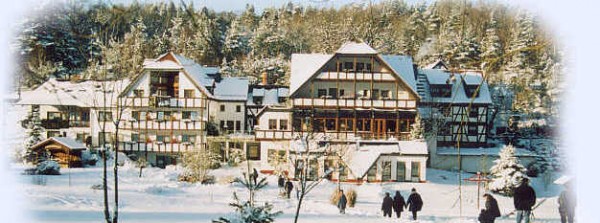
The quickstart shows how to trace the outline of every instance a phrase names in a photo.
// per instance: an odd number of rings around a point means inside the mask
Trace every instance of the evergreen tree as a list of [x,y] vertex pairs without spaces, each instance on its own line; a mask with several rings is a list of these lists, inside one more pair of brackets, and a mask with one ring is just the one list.
[[28,137],[26,139],[24,147],[25,147],[25,151],[24,160],[35,164],[39,163],[49,158],[49,155],[47,151],[35,151],[30,149],[35,145],[44,140],[43,134],[45,130],[41,125],[41,122],[39,114],[39,106],[32,106],[30,111],[26,120],[27,124],[27,133]]
[[[493,73],[497,72],[502,64],[503,47],[497,32],[498,24],[497,20],[494,13],[492,13],[489,23],[488,22],[486,31],[482,45],[482,55],[481,53],[482,63],[481,68],[489,73]],[[495,82],[497,80],[491,80],[488,78],[489,81]]]
[[489,186],[491,191],[504,195],[508,196],[512,196],[513,190],[515,188],[518,186],[525,175],[526,169],[519,163],[518,159],[515,155],[515,148],[511,145],[505,145],[503,149],[499,153],[500,158],[494,161],[495,165],[491,167],[490,172],[492,175],[492,180]]
[[273,205],[268,203],[261,206],[254,203],[254,195],[260,190],[267,186],[267,179],[263,177],[258,181],[252,180],[250,174],[244,174],[244,178],[236,178],[234,182],[240,184],[248,190],[250,194],[250,199],[242,203],[235,192],[233,194],[235,202],[229,204],[236,209],[236,213],[226,217],[222,217],[212,222],[223,223],[267,223],[274,222],[276,217],[282,213],[281,211],[273,212]]
[[223,51],[226,60],[231,60],[238,59],[244,57],[250,51],[249,42],[250,37],[247,28],[243,27],[238,20],[233,20],[230,27],[227,31],[224,44]]
[[468,28],[458,46],[458,50],[455,55],[454,61],[460,68],[473,69],[478,69],[478,64],[480,60],[480,48],[479,43],[476,38],[472,30]]
[[412,140],[422,140],[424,137],[424,128],[420,115],[416,115],[415,120],[415,121],[412,125],[411,131],[410,132],[410,136]]

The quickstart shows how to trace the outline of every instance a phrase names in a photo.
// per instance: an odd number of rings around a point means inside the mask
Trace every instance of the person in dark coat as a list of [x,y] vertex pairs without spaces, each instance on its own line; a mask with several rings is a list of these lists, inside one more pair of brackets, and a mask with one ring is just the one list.
[[386,216],[391,217],[393,203],[393,199],[391,198],[389,193],[387,191],[383,200],[381,209],[383,212],[384,217]]
[[574,218],[576,199],[575,194],[571,189],[571,185],[569,184],[565,184],[565,190],[563,190],[559,196],[558,201],[559,207],[559,211],[561,218],[561,223],[572,223],[574,222]]
[[254,182],[255,185],[257,182],[258,172],[255,167],[254,169],[253,167],[253,171],[252,178]]
[[479,215],[478,219],[480,223],[493,223],[495,218],[496,217],[492,217],[492,215],[489,211],[485,209],[481,209],[480,215]]
[[516,222],[519,223],[524,219],[524,223],[529,223],[530,219],[531,211],[536,202],[536,195],[534,189],[528,185],[529,179],[524,177],[521,183],[518,187],[514,189],[513,198],[514,204],[516,211]]
[[278,185],[280,196],[284,193],[285,180],[283,176],[283,175],[280,174],[278,177]]
[[347,198],[346,197],[343,190],[340,190],[339,193],[341,193],[341,196],[337,204],[337,206],[341,214],[345,214],[345,210],[347,202]]
[[289,179],[288,177],[286,184],[285,182],[285,187],[286,193],[288,200],[290,197],[290,195],[293,188],[293,184],[292,183]]
[[400,217],[405,205],[405,201],[403,197],[398,190],[396,193],[393,199],[393,209],[396,214],[397,218],[401,218]]
[[494,219],[501,216],[501,215],[497,201],[491,194],[487,193],[482,196],[485,198],[485,210],[489,220],[485,221],[488,222],[492,223],[496,220]]
[[411,206],[407,209],[412,212],[413,220],[417,220],[417,212],[420,211],[421,211],[423,204],[422,198],[421,198],[420,194],[417,193],[415,188],[412,188],[411,190],[411,194],[408,199],[406,203],[407,208],[409,206]]

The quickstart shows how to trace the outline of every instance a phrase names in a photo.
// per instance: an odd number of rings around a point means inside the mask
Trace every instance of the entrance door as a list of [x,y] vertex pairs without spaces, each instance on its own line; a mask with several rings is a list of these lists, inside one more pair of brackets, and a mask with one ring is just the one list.
[[386,130],[385,124],[385,120],[383,119],[374,119],[373,128],[374,138],[378,139],[381,138],[385,138]]

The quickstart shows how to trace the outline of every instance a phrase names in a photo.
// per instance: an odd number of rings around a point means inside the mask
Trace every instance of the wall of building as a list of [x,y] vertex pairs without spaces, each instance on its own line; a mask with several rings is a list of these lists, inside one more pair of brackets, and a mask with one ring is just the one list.
[[[247,129],[245,121],[246,119],[246,113],[245,102],[235,101],[222,101],[210,100],[209,111],[210,120],[212,120],[219,127],[221,121],[233,121],[234,125],[236,125],[236,121],[240,122],[241,126],[239,131],[243,131]],[[221,105],[225,105],[225,111],[220,111]],[[240,106],[240,110],[238,113],[235,107]],[[236,132],[235,128],[233,128]]]

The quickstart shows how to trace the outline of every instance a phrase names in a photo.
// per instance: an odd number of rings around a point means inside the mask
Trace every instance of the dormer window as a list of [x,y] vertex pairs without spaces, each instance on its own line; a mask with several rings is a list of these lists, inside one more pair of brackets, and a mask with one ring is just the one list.
[[465,92],[467,96],[467,97],[471,98],[474,97],[478,97],[478,86],[476,85],[466,85],[465,88]]
[[453,85],[431,85],[431,96],[434,97],[451,97],[451,86]]

